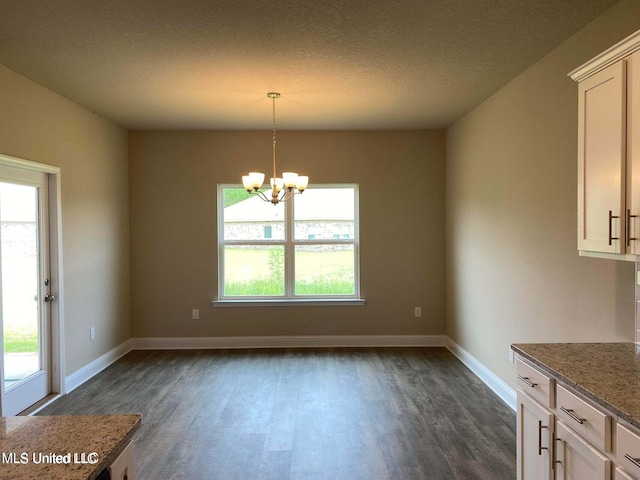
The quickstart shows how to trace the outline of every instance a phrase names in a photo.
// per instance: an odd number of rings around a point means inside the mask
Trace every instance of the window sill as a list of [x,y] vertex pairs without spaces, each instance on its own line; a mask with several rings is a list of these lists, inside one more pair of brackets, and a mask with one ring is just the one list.
[[215,300],[211,301],[211,307],[257,307],[280,306],[364,306],[367,300],[360,298],[349,298],[347,299],[281,299],[265,300],[255,299],[223,300]]

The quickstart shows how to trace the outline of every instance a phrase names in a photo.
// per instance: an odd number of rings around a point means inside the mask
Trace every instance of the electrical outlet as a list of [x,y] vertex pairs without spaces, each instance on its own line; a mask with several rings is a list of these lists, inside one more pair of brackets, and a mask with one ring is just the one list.
[[509,360],[512,364],[514,361],[514,352],[509,346]]
[[414,316],[417,318],[422,316],[421,307],[415,307]]
[[92,326],[90,329],[90,339],[91,341],[95,340],[95,327]]
[[199,309],[192,309],[192,319],[194,320],[198,320],[199,318]]

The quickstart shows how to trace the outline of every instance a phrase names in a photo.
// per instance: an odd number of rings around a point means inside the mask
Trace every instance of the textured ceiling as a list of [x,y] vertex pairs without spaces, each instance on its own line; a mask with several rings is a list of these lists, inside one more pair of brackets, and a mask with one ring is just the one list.
[[281,91],[277,106],[279,128],[292,129],[383,129],[442,128],[450,124],[613,4],[615,0],[243,0],[236,2],[211,0],[0,0],[0,63],[129,129],[269,129],[271,109],[267,91]]

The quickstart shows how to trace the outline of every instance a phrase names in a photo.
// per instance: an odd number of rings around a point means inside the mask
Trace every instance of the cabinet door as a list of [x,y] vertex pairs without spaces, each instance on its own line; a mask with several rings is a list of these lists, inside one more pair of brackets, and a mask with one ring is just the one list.
[[636,480],[632,476],[620,468],[616,468],[614,472],[614,480]]
[[133,442],[130,442],[114,462],[109,466],[110,478],[113,480],[135,480],[134,471],[133,446]]
[[555,465],[556,475],[556,480],[610,480],[611,476],[611,464],[609,459],[591,446],[584,440],[561,422],[558,421],[556,427],[556,461]]
[[611,253],[625,253],[625,247],[625,154],[626,120],[626,65],[623,60],[593,75],[579,84],[578,175],[578,250]]
[[552,458],[554,417],[551,412],[533,400],[525,394],[518,390],[517,395],[517,469],[517,480],[548,480],[552,478]]
[[640,254],[640,50],[627,58],[627,167],[627,207],[626,212],[628,253],[635,254]]

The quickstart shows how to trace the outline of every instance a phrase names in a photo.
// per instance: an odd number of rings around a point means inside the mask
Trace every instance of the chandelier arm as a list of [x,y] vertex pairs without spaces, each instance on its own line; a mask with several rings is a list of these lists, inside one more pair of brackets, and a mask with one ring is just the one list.
[[262,200],[266,202],[271,202],[271,201],[263,192],[259,191],[254,191],[249,194],[251,195],[255,195]]
[[292,190],[285,190],[287,191],[283,191],[283,193],[279,200],[280,201],[285,202],[291,199],[295,194],[299,193],[299,192]]

